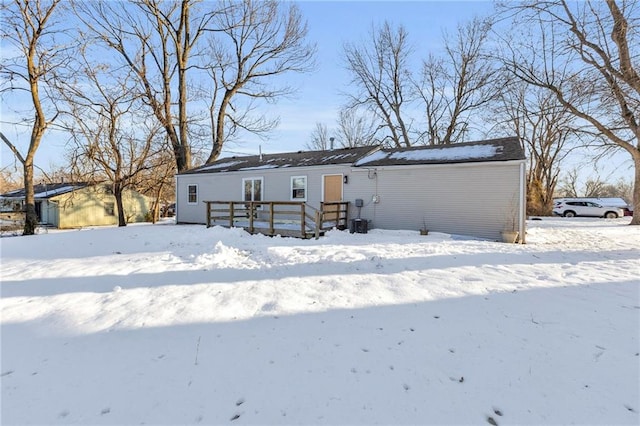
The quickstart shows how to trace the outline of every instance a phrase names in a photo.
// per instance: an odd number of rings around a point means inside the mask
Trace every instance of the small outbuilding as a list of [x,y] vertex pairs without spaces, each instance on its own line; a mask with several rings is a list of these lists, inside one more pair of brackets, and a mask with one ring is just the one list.
[[[62,229],[69,228],[77,228],[89,226],[114,225],[118,224],[118,215],[117,204],[110,185],[102,184],[81,183],[58,183],[34,185],[35,209],[39,224]],[[151,204],[150,198],[134,190],[125,190],[123,196],[123,204],[127,223],[142,222],[146,220]],[[20,212],[24,211],[25,193],[24,188],[0,195],[0,204],[5,212],[9,211]]]
[[[364,231],[371,228],[416,230],[420,229],[499,240],[503,231],[518,231],[518,242],[524,242],[526,189],[524,152],[518,138],[512,137],[457,144],[388,149],[377,147],[363,147],[222,158],[216,162],[176,175],[176,215],[178,223],[193,223],[210,224],[219,206],[232,210],[224,216],[233,224],[234,210],[243,207],[242,214],[251,221],[251,226],[277,204],[302,205],[302,217],[310,211],[320,211],[326,216],[328,210],[337,209],[343,225],[365,222]],[[274,234],[274,223],[267,226]]]

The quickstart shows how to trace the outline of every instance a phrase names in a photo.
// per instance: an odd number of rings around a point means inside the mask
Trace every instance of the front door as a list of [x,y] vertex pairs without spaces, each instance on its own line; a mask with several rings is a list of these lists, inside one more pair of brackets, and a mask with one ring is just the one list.
[[[343,180],[342,175],[324,175],[324,186],[323,201],[326,203],[342,201],[343,191],[343,186],[342,188]],[[339,218],[339,205],[329,205],[324,207],[324,220],[330,222],[337,222]]]

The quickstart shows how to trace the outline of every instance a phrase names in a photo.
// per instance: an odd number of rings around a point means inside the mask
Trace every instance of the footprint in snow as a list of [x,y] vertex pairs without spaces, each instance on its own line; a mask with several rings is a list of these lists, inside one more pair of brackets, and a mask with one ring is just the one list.
[[238,419],[239,417],[240,419],[241,414],[237,413],[229,419],[231,420],[229,421],[233,421]]
[[241,398],[237,400],[235,404],[237,405],[235,406],[239,406],[242,405],[245,401],[245,399],[243,398]]
[[488,416],[486,420],[488,423],[494,426],[498,426],[498,424],[495,419],[492,418],[494,417]]
[[101,415],[109,414],[110,412],[110,408],[108,407],[101,410]]

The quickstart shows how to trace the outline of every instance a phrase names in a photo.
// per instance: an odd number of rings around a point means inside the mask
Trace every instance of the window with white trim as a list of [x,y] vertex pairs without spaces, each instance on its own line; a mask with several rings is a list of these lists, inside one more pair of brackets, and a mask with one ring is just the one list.
[[291,176],[291,190],[290,194],[291,198],[291,201],[307,201],[307,176]]
[[263,201],[263,178],[245,178],[242,180],[243,190],[243,201]]
[[195,185],[188,185],[188,203],[191,204],[196,204],[198,201],[198,186],[194,184]]

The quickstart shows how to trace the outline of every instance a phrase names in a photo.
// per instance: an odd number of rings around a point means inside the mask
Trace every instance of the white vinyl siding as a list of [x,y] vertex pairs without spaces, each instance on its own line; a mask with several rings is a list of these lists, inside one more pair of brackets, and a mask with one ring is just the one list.
[[[514,216],[517,222],[519,185],[519,162],[499,162],[477,164],[457,164],[416,167],[389,167],[378,169],[375,175],[366,171],[355,171],[350,175],[349,185],[345,185],[345,199],[360,198],[364,199],[364,206],[361,211],[361,217],[370,220],[373,228],[417,230],[423,227],[423,220],[430,231],[442,232],[493,239],[500,239],[500,233]],[[380,198],[378,203],[371,202],[375,194]]]

